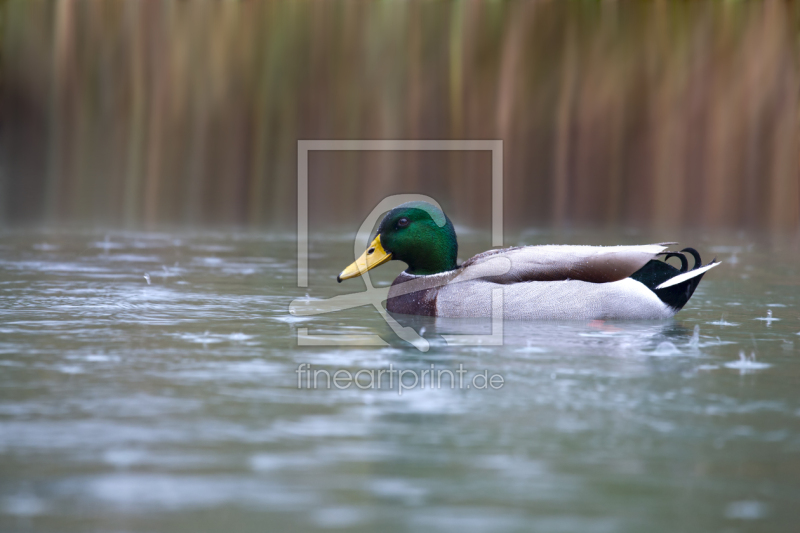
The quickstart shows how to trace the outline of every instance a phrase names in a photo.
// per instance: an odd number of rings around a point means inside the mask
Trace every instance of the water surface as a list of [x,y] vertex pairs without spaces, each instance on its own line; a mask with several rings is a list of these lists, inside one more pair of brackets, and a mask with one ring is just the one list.
[[[293,317],[287,310],[295,298],[324,298],[365,289],[361,279],[335,284],[335,276],[352,258],[353,239],[345,233],[314,235],[311,246],[309,288],[296,287],[296,244],[291,234],[226,231],[151,233],[7,230],[0,234],[0,531],[238,531],[344,529],[368,531],[796,531],[800,484],[800,331],[797,243],[730,234],[698,234],[692,241],[709,261],[715,253],[724,264],[707,275],[686,309],[669,321],[652,322],[505,323],[503,346],[447,346],[440,334],[491,332],[489,323],[399,316],[400,323],[422,332],[432,347],[423,353],[398,338],[371,306],[315,317]],[[465,369],[469,380],[479,373],[502,376],[502,387],[388,388],[297,387],[300,364],[323,371]],[[579,234],[560,236],[532,232],[507,239],[508,244],[562,242],[611,244],[662,241],[664,236]],[[303,327],[312,335],[379,333],[386,346],[298,346],[297,334]],[[460,232],[463,257],[489,247],[479,234]],[[378,286],[389,283],[400,267],[386,265],[372,277]]]

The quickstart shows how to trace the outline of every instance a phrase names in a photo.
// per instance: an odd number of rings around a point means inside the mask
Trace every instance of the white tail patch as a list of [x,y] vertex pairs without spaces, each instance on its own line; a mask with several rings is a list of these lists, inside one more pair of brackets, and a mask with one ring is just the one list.
[[676,276],[666,281],[655,288],[657,290],[667,288],[681,283],[704,273],[720,264],[722,262],[717,261],[703,267],[686,272]]

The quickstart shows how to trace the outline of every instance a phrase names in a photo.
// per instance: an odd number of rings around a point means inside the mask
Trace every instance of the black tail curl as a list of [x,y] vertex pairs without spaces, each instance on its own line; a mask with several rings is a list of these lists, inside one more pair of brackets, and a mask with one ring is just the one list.
[[688,271],[688,260],[682,252],[664,252],[658,255],[664,255],[665,261],[673,257],[679,258],[681,262],[680,272],[684,273]]
[[[694,264],[691,270],[695,270],[703,266],[699,252],[693,248],[688,247],[678,252],[664,252],[658,255],[664,255],[664,261],[652,260],[630,277],[646,286],[658,296],[663,302],[672,307],[677,311],[683,308],[693,294],[705,273],[700,274],[675,285],[661,289],[655,288],[676,276],[688,271],[688,261],[683,252],[690,254],[694,260]],[[681,262],[680,270],[665,262],[672,257],[678,257]]]

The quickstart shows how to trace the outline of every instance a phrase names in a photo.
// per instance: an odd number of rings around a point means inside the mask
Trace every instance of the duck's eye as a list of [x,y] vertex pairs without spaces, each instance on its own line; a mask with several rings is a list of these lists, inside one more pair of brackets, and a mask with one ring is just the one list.
[[397,226],[403,228],[401,227],[405,227],[409,225],[409,221],[407,218],[403,217],[404,218],[399,219],[397,223]]

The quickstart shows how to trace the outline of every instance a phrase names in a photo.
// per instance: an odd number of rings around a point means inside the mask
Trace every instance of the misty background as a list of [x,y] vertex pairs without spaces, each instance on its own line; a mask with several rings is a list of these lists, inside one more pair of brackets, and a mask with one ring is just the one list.
[[[744,228],[795,232],[800,220],[798,129],[800,4],[792,2],[251,2],[117,2],[0,0],[0,222],[5,225],[80,225],[151,229],[164,226],[221,225],[293,229],[296,223],[298,139],[500,139],[504,141],[505,223],[509,228],[602,226]],[[433,195],[456,222],[489,228],[490,153],[313,152],[309,168],[311,226],[357,224],[385,195],[406,192]]]

